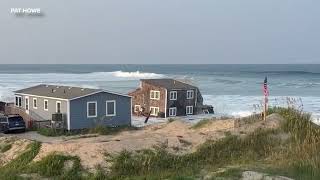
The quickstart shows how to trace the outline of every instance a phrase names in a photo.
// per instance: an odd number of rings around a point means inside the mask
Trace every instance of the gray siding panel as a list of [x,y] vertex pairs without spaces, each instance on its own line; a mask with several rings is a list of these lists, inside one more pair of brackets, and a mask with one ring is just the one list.
[[[66,121],[67,117],[67,101],[65,100],[60,100],[49,98],[47,98],[35,96],[28,95],[30,96],[20,95],[15,95],[17,96],[21,96],[22,98],[22,108],[25,109],[25,97],[29,97],[29,107],[30,115],[34,114],[44,119],[38,119],[41,120],[51,120],[52,118],[52,114],[56,113],[56,103],[57,101],[61,102],[61,112],[63,115],[63,120]],[[45,99],[48,100],[48,111],[44,110],[44,101]],[[33,98],[36,98],[37,100],[37,108],[34,108],[33,102]]]
[[[131,125],[131,98],[129,97],[121,96],[104,92],[99,93],[95,94],[70,101],[70,129],[78,129],[89,128],[94,127],[98,125],[112,126]],[[87,118],[87,102],[91,101],[97,101],[97,118]],[[116,100],[116,116],[111,116],[113,117],[106,116],[106,100]]]

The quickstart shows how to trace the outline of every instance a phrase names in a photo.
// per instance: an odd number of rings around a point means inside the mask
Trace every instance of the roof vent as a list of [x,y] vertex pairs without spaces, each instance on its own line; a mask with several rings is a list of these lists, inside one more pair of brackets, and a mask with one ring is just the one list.
[[56,86],[56,88],[61,88],[58,86]]
[[52,93],[56,92],[56,90],[54,89],[52,89]]
[[50,86],[46,85],[44,86],[48,87]]
[[86,89],[82,88],[81,87],[81,91],[84,91]]
[[67,88],[69,89],[73,88],[71,87]]

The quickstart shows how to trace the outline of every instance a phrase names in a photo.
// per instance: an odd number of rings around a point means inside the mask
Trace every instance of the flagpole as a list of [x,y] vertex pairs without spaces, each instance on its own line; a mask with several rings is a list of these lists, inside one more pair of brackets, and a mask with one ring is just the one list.
[[268,97],[264,96],[264,118],[263,118],[266,122],[267,110],[267,98]]
[[264,109],[263,116],[263,120],[266,121],[267,113],[268,101],[268,97],[269,93],[267,83],[267,78],[266,76],[263,84],[264,101]]

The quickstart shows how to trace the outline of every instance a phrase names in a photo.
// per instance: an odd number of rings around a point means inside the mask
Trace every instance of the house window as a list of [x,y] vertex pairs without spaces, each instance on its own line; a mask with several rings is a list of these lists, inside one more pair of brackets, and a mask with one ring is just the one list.
[[150,99],[152,99],[159,100],[160,98],[160,91],[156,91],[152,90],[150,92]]
[[22,107],[22,97],[19,97],[19,107]]
[[141,106],[139,105],[135,105],[134,108],[134,112],[140,112],[141,110]]
[[154,116],[158,116],[159,111],[159,107],[150,107],[150,111],[151,111],[150,115]]
[[169,116],[176,116],[177,110],[177,108],[175,107],[171,107],[173,108],[169,108]]
[[193,106],[186,106],[186,114],[188,115],[193,114]]
[[106,116],[115,116],[116,114],[116,101],[114,100],[109,100],[111,101],[106,101]]
[[16,96],[15,99],[15,106],[18,106],[18,103],[19,99],[18,101],[19,97]]
[[25,109],[28,110],[29,110],[29,97],[25,97]]
[[48,100],[45,99],[44,102],[44,110],[47,111],[48,111]]
[[17,107],[21,107],[22,105],[22,97],[20,96],[16,96],[15,99],[15,104]]
[[56,113],[61,113],[61,102],[60,101],[56,101]]
[[170,94],[169,98],[170,96],[170,100],[177,100],[177,91],[171,91]]
[[187,99],[193,99],[194,97],[194,91],[192,90],[188,90],[187,93]]
[[36,109],[37,109],[37,98],[33,98],[33,108]]
[[94,102],[87,102],[87,116],[88,118],[93,117],[97,117],[97,103],[96,101]]

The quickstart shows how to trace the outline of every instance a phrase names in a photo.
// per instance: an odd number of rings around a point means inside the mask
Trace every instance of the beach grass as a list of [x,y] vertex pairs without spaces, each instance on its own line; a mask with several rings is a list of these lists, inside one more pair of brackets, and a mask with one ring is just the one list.
[[203,119],[201,120],[192,126],[191,128],[196,129],[204,127],[208,124],[212,122],[212,120],[210,119]]
[[0,152],[3,153],[11,149],[12,148],[12,144],[10,143],[7,143],[0,145]]
[[41,128],[37,129],[37,132],[42,135],[50,137],[65,136],[83,135],[88,134],[110,135],[112,135],[125,131],[137,130],[139,129],[138,127],[126,126],[109,127],[100,125],[96,126],[97,127],[92,128],[77,130],[72,130],[70,131],[62,129],[46,128]]
[[[223,167],[236,166],[240,168],[228,170],[224,173],[214,175],[235,178],[239,177],[241,171],[248,169],[252,169],[266,173],[286,176],[299,179],[320,179],[320,136],[319,127],[310,121],[310,114],[291,108],[270,108],[268,113],[278,113],[286,119],[279,129],[268,130],[258,129],[244,138],[240,138],[234,135],[230,135],[218,141],[208,141],[199,147],[194,153],[183,155],[177,155],[171,154],[159,146],[153,150],[143,150],[135,152],[124,151],[112,158],[111,177],[115,177],[121,179],[127,177],[153,178],[154,177],[165,178],[181,176],[192,178],[197,178],[201,173],[201,171],[214,172]],[[282,138],[285,134],[290,138]],[[251,117],[250,121],[255,117]]]
[[[250,170],[265,173],[271,175],[280,175],[290,177],[296,179],[320,179],[320,128],[310,121],[310,114],[291,108],[269,108],[269,113],[277,113],[284,117],[285,120],[278,129],[259,129],[245,136],[240,137],[230,134],[224,138],[215,141],[210,140],[199,146],[197,150],[191,153],[179,155],[168,152],[165,146],[158,146],[151,149],[146,149],[133,152],[131,151],[122,151],[118,154],[106,155],[106,161],[111,164],[109,172],[99,167],[95,173],[89,173],[82,168],[78,157],[56,154],[52,154],[37,162],[31,162],[39,151],[40,147],[40,143],[34,142],[29,145],[26,151],[8,164],[0,169],[0,178],[9,177],[12,179],[19,179],[18,174],[25,173],[35,173],[43,177],[48,177],[56,179],[168,179],[200,179],[206,177],[210,179],[239,179],[243,171]],[[72,166],[66,170],[65,165],[69,161],[73,161]]]

